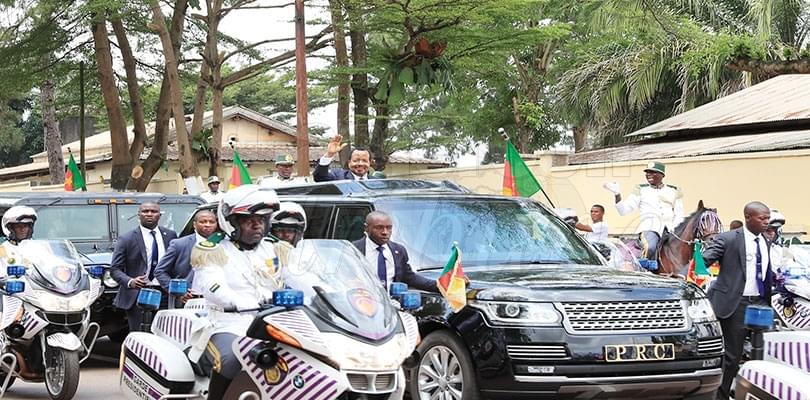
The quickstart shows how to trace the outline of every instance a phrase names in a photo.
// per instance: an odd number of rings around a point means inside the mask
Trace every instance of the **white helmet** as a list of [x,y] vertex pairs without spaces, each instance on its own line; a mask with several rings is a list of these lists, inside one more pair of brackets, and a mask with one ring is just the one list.
[[773,209],[770,214],[769,224],[767,224],[771,227],[780,228],[785,224],[786,220],[784,215],[782,214],[777,210]]
[[274,212],[271,217],[271,227],[276,228],[276,227],[285,228],[296,228],[301,230],[302,232],[306,230],[306,214],[303,208],[295,202],[282,202],[278,211]]
[[18,238],[14,237],[14,233],[10,226],[10,225],[20,223],[31,224],[33,234],[33,226],[37,219],[37,213],[33,208],[26,206],[13,206],[4,213],[2,217],[2,231],[9,240],[15,241],[29,239],[30,238]]
[[259,187],[258,185],[249,184],[240,186],[227,192],[220,201],[217,213],[219,227],[229,236],[235,240],[238,236],[237,227],[235,221],[236,216],[241,215],[258,215],[269,216],[279,208],[279,200],[274,190]]

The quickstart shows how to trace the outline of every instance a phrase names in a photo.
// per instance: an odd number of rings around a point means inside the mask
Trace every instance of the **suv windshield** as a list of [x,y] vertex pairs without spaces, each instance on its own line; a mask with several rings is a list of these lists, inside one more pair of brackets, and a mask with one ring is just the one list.
[[379,199],[376,207],[392,216],[394,226],[393,239],[405,244],[410,256],[411,264],[418,269],[441,268],[450,256],[451,245],[456,241],[463,254],[463,265],[510,264],[583,264],[602,265],[600,259],[592,249],[562,222],[541,206],[531,201],[517,201],[510,199],[477,199],[473,201],[462,199],[434,198]]
[[[186,222],[196,210],[196,204],[160,204],[161,216],[159,223],[160,226],[176,231],[181,230]],[[118,228],[119,232],[123,233],[133,229],[139,225],[138,213],[139,205],[135,204],[127,205],[118,204]]]
[[37,210],[38,216],[34,231],[33,238],[48,239],[64,239],[80,241],[99,241],[110,240],[108,216],[108,205],[96,205],[84,204],[82,205],[63,205],[48,207],[41,207]]

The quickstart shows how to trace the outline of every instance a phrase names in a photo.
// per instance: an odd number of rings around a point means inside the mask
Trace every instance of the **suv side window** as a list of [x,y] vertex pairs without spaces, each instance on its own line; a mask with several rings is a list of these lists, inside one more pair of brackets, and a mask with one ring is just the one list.
[[372,211],[369,207],[362,207],[353,206],[349,207],[339,207],[338,209],[333,239],[345,239],[350,241],[354,241],[363,237],[364,233],[364,227],[366,215]]
[[307,226],[304,237],[312,239],[322,239],[327,238],[327,231],[333,208],[331,205],[318,205],[299,203],[304,208],[307,219]]

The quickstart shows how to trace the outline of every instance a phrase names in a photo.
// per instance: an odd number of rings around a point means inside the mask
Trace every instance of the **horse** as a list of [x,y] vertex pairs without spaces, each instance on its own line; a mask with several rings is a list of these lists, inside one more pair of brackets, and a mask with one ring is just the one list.
[[697,239],[703,243],[704,248],[715,236],[723,231],[723,225],[717,213],[716,209],[704,207],[703,201],[699,200],[696,211],[688,216],[671,232],[665,229],[658,246],[658,274],[679,277],[685,277],[694,253],[694,245]]

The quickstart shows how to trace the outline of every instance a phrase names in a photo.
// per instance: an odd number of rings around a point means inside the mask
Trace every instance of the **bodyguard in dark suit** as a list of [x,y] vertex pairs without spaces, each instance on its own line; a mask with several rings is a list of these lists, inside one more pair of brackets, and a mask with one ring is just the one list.
[[409,264],[408,254],[406,249],[400,244],[390,241],[391,232],[393,228],[391,218],[383,212],[376,211],[370,213],[366,218],[365,228],[367,236],[354,242],[355,247],[363,253],[372,265],[376,267],[377,276],[387,288],[391,282],[400,282],[405,283],[411,287],[426,291],[439,293],[436,281],[422,276],[414,272]]
[[351,152],[351,157],[348,163],[349,170],[338,168],[330,170],[329,166],[339,151],[347,145],[341,144],[342,136],[337,134],[328,145],[326,153],[322,156],[313,172],[313,177],[315,182],[320,182],[338,180],[358,180],[377,179],[368,173],[370,167],[371,157],[370,151],[366,149],[356,148]]
[[158,204],[149,202],[140,205],[138,213],[140,224],[137,228],[122,235],[116,243],[111,264],[111,276],[119,283],[119,289],[113,304],[117,307],[125,310],[131,332],[137,330],[141,322],[141,314],[136,304],[139,289],[149,286],[159,287],[154,279],[154,274],[160,258],[165,254],[167,246],[177,236],[174,231],[158,226],[160,215],[160,208]]
[[164,256],[160,260],[157,266],[154,274],[160,285],[167,293],[169,289],[169,284],[172,279],[185,279],[188,283],[189,293],[184,297],[180,299],[183,303],[190,298],[193,293],[193,271],[190,265],[190,256],[192,248],[198,243],[208,238],[217,230],[218,226],[216,216],[211,210],[200,210],[194,216],[193,225],[194,229],[194,233],[172,241],[169,245]]
[[725,346],[723,379],[717,395],[718,399],[728,400],[731,385],[738,371],[745,336],[744,321],[745,310],[748,305],[762,305],[767,306],[770,302],[771,293],[774,277],[771,269],[769,245],[762,235],[768,225],[770,210],[764,203],[753,202],[746,205],[744,209],[745,223],[743,227],[718,235],[703,254],[704,261],[708,266],[719,260],[720,266],[719,276],[709,289],[707,295],[720,322]]

